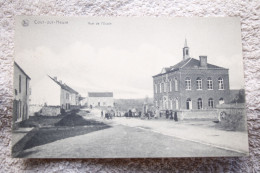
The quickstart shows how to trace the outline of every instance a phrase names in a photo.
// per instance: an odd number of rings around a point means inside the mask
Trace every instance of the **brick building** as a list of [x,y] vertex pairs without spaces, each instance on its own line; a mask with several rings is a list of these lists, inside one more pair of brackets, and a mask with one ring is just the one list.
[[229,94],[230,96],[229,79],[229,73],[228,69],[207,63],[207,56],[200,56],[199,60],[189,57],[189,47],[187,46],[187,42],[185,39],[185,44],[183,50],[183,60],[175,65],[168,67],[162,69],[161,73],[154,76],[153,75],[154,94],[154,105],[162,110],[168,109],[173,110],[211,110],[215,108],[219,104],[230,101]]

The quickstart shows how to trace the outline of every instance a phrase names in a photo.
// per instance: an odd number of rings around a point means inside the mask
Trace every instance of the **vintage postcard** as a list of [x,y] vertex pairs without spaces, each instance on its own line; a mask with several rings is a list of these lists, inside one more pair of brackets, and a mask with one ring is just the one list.
[[98,17],[69,17],[17,16],[15,23],[15,41],[13,99],[13,123],[12,156],[18,158],[156,158],[179,157],[233,157],[248,156],[249,152],[248,145],[247,120],[246,115],[240,20],[239,18],[132,18],[120,17],[116,18]]

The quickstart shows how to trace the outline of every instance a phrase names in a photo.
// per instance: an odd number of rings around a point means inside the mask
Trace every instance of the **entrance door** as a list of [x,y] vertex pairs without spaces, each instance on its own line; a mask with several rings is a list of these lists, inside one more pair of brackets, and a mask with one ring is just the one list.
[[192,109],[192,103],[191,99],[187,99],[186,103],[186,107],[188,110]]

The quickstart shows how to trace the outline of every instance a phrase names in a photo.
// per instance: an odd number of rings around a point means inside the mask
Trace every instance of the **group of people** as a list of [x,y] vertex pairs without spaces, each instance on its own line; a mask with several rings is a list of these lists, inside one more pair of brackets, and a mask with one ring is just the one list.
[[[147,119],[151,119],[153,117],[155,119],[161,118],[161,117],[165,116],[166,120],[167,119],[178,121],[178,119],[177,112],[172,110],[168,110],[168,108],[165,112],[160,110],[158,106],[155,111],[146,111],[142,113],[141,111],[137,112],[132,112],[132,110],[130,110],[123,115],[126,117],[141,117],[143,116],[147,118]],[[107,111],[105,110],[101,110],[101,118],[104,119],[111,119],[116,116],[120,116],[121,118],[121,112],[112,110]]]

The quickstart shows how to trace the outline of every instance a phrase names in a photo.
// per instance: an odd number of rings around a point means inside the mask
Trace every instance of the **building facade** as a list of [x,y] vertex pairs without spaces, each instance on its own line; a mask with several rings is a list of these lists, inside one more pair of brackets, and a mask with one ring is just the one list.
[[44,106],[47,111],[47,106],[49,110],[54,109],[56,110],[52,112],[57,112],[57,110],[61,110],[61,109],[65,110],[69,110],[78,106],[79,106],[79,93],[60,80],[59,80],[55,77],[45,76],[44,78],[32,87],[32,101],[30,107],[32,113],[36,112]]
[[28,119],[29,115],[28,116],[29,103],[29,99],[30,93],[29,84],[31,79],[30,78],[16,62],[14,62],[14,92],[13,111],[13,121],[15,122],[19,122]]
[[88,106],[97,107],[113,107],[114,105],[113,92],[89,92],[88,94],[87,103],[88,101]]
[[187,46],[187,42],[185,39],[185,44],[183,50],[183,60],[175,65],[168,67],[162,69],[161,73],[153,76],[154,100],[154,105],[160,109],[160,110],[164,110],[168,109],[173,110],[208,110],[216,108],[216,105],[224,103],[230,101],[229,74],[229,70],[225,68],[210,64],[207,61],[207,56],[200,56],[199,60],[189,57],[189,47]]

